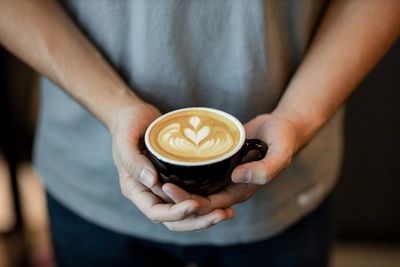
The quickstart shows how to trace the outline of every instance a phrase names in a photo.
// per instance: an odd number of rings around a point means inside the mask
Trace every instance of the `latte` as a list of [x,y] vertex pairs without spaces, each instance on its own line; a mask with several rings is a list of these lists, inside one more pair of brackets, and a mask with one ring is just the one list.
[[216,112],[211,109],[201,108],[192,108],[180,110],[164,116],[152,126],[148,135],[148,140],[152,148],[159,154],[171,160],[187,162],[200,162],[212,160],[220,158],[228,154],[237,148],[241,139],[241,132],[236,122],[229,115],[225,115],[221,112]]

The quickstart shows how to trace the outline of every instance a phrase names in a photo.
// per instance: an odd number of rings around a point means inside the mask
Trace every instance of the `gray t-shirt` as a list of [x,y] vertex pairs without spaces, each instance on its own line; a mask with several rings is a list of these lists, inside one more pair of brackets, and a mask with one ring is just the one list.
[[[62,2],[76,22],[139,96],[158,107],[164,112],[183,107],[202,106],[217,108],[231,113],[244,123],[259,114],[272,111],[282,95],[289,80],[302,58],[321,11],[321,1],[201,0],[108,0],[69,0]],[[249,201],[235,206],[237,213],[235,219],[200,232],[180,233],[171,232],[161,224],[153,224],[128,200],[123,197],[120,191],[117,172],[112,159],[110,135],[101,123],[53,83],[43,77],[41,84],[41,110],[35,145],[35,165],[50,194],[71,210],[90,221],[118,232],[152,240],[182,244],[234,244],[255,241],[272,236],[282,231],[313,210],[333,188],[338,172],[341,155],[341,133],[342,117],[340,112],[327,124],[317,136],[294,160],[291,166],[275,179],[260,190]]]

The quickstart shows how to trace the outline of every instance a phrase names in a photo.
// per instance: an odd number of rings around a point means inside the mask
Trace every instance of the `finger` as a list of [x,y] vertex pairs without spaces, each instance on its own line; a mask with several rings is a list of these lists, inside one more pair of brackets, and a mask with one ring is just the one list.
[[169,203],[178,203],[174,201],[163,191],[162,187],[162,183],[159,181],[156,182],[156,183],[151,189],[152,192],[163,200],[164,202]]
[[262,160],[250,162],[240,165],[233,170],[231,178],[234,183],[249,183],[262,185],[265,184],[278,174],[290,164],[292,155],[287,152],[274,151],[273,146],[271,145],[266,155]]
[[210,227],[223,221],[231,219],[234,217],[234,211],[231,207],[227,209],[217,209],[207,214],[203,215],[194,215],[190,216],[183,220],[174,222],[167,222],[163,223],[169,230],[178,232],[195,231],[209,228]]
[[165,203],[158,197],[152,193],[149,189],[139,182],[132,178],[130,182],[130,187],[131,189],[125,196],[133,202],[139,210],[147,216],[151,220],[156,223],[181,220],[192,214],[196,212],[199,206],[198,202],[194,200],[189,200],[181,202],[177,204]]
[[131,151],[126,151],[121,155],[125,160],[125,164],[124,168],[126,172],[128,172],[130,176],[135,177],[155,194],[165,201],[171,203],[171,199],[163,192],[161,188],[162,184],[159,180],[155,170],[149,159],[145,156],[144,152],[140,150],[137,146],[133,146]]
[[174,203],[179,203],[186,200],[191,199],[196,200],[199,204],[199,208],[197,209],[197,213],[200,214],[204,214],[208,213],[212,210],[211,208],[211,204],[208,198],[194,194],[192,194],[184,190],[178,186],[174,184],[170,183],[167,183],[163,185],[162,189]]
[[157,182],[157,175],[156,171],[154,167],[148,158],[141,152],[140,147],[140,135],[137,133],[133,133],[130,131],[124,131],[118,133],[113,136],[113,147],[115,148],[113,151],[113,156],[119,168],[121,167],[131,176],[137,179],[149,188],[153,187]]
[[[211,195],[207,196],[208,202],[208,209],[213,210],[217,208],[228,208],[234,205],[242,202],[248,199],[259,189],[260,185],[250,184],[230,184],[220,191]],[[204,210],[199,200],[200,206],[198,210],[197,214]]]
[[178,186],[174,184],[170,183],[165,183],[162,187],[163,192],[175,203],[179,203],[185,200],[192,199],[195,197],[194,195],[184,190]]
[[[174,203],[162,189],[162,185],[163,185],[159,179],[156,179],[155,181],[151,180],[154,178],[151,178],[150,184],[142,179],[139,178],[142,183],[146,183],[145,185],[149,187],[154,183],[154,185],[150,188],[152,192],[162,199],[165,202],[170,203]],[[148,158],[147,151],[142,149],[141,152],[141,154]]]
[[144,212],[152,221],[156,223],[167,222],[179,221],[184,219],[189,216],[193,215],[198,209],[198,203],[193,200],[189,200],[187,201],[181,202],[177,204],[173,204],[169,203],[168,204],[160,203],[153,205],[149,209]]
[[267,118],[271,116],[268,114],[261,114],[263,115],[259,115],[245,124],[244,125],[245,130],[246,134],[246,138],[256,138],[257,131],[262,124],[263,123],[264,123]]
[[154,187],[157,183],[158,181],[158,177],[156,172],[153,166],[149,160],[144,156],[140,154],[135,154],[130,157],[129,161],[125,164],[125,168],[129,174],[136,178],[147,187],[150,188]]
[[206,196],[201,196],[189,193],[177,186],[169,183],[170,184],[164,184],[163,187],[164,192],[176,203],[186,200],[191,199],[195,200],[199,203],[199,207],[197,211],[198,214],[206,214],[217,208],[228,208],[235,204],[242,202],[247,199],[254,192],[258,189],[259,185],[245,184],[232,184],[227,186],[222,190],[216,193]]

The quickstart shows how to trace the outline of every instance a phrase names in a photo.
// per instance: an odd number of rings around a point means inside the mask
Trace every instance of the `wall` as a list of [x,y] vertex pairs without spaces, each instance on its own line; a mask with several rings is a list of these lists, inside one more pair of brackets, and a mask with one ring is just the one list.
[[336,193],[336,221],[339,237],[345,238],[393,241],[400,241],[400,107],[400,39],[391,50],[351,97],[346,106],[345,154],[340,181]]

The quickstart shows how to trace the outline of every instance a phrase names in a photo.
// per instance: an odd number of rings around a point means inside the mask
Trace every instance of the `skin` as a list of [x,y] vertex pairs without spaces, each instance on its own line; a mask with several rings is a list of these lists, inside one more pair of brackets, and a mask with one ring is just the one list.
[[147,127],[160,113],[157,108],[139,98],[118,75],[97,50],[78,29],[57,2],[52,0],[0,0],[0,43],[15,55],[59,85],[104,124],[112,136],[113,144],[113,157],[119,173],[119,179],[122,194],[129,199],[153,222],[162,223],[171,231],[192,231],[207,228],[234,216],[233,205],[247,200],[262,186],[275,177],[284,169],[289,166],[293,156],[312,139],[317,132],[332,116],[354,89],[384,54],[399,35],[400,23],[400,1],[396,0],[335,0],[331,2],[319,28],[300,66],[293,77],[277,107],[270,114],[261,114],[245,124],[247,138],[260,138],[270,146],[266,157],[261,161],[246,163],[237,167],[232,174],[233,183],[218,193],[205,197],[190,194],[171,184],[160,185],[154,168],[139,148],[139,140]]

